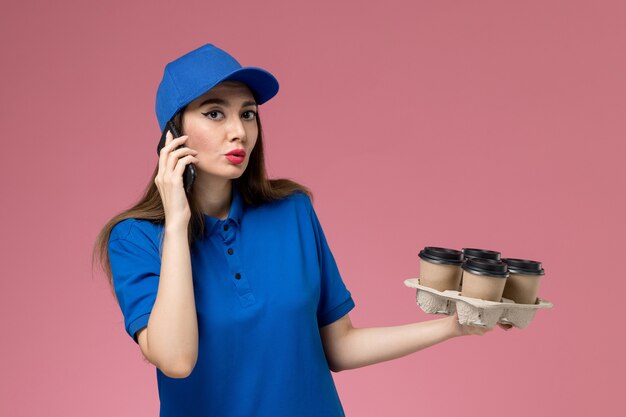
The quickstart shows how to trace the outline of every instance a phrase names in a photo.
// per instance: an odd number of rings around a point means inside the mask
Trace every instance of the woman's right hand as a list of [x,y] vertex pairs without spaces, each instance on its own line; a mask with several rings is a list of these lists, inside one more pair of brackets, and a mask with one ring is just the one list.
[[186,146],[177,149],[179,146],[184,145],[188,138],[187,134],[174,139],[172,133],[168,130],[165,143],[160,152],[158,172],[154,181],[159,191],[164,209],[166,225],[173,225],[187,228],[191,215],[191,211],[183,185],[183,173],[187,164],[200,162],[195,156],[198,152]]

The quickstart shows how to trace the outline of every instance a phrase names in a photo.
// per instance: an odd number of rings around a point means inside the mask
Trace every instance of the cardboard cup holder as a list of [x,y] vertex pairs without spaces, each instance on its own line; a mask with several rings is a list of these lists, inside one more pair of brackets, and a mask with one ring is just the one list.
[[419,278],[412,278],[404,281],[406,287],[417,288],[416,302],[425,313],[432,314],[441,314],[452,315],[456,310],[460,324],[492,328],[498,323],[509,324],[520,329],[527,327],[534,317],[537,310],[554,307],[549,301],[538,298],[535,304],[520,304],[503,297],[501,302],[497,302],[461,296],[461,291],[447,290],[442,292],[419,284]]

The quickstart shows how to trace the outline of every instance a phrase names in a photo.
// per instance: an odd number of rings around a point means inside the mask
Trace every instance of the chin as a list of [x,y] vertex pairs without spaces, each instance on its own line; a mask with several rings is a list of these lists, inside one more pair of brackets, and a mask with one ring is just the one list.
[[226,179],[236,179],[240,177],[244,173],[247,168],[247,163],[245,166],[239,165],[234,165],[230,164],[229,168],[222,168],[218,171],[205,169],[205,167],[200,164],[196,164],[196,169],[198,172],[202,172],[202,174],[215,177],[220,177]]

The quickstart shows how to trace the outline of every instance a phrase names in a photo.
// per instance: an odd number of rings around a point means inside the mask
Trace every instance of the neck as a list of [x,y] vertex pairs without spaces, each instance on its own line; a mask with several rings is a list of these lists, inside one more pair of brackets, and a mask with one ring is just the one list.
[[196,179],[196,184],[194,184],[194,190],[200,209],[205,214],[223,220],[227,217],[230,209],[232,194],[232,180],[228,179],[223,181],[223,179],[210,181],[198,175]]

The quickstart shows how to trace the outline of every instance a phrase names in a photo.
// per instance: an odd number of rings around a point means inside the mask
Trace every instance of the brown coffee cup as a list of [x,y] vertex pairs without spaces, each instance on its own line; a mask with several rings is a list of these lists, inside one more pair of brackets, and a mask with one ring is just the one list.
[[530,260],[506,258],[502,260],[508,265],[509,275],[502,296],[520,304],[536,304],[540,280],[545,273],[540,262]]
[[438,247],[426,247],[419,253],[420,263],[419,284],[441,291],[450,290],[458,291],[460,287],[461,276],[462,272],[461,266],[463,261],[462,252],[457,250]]
[[[478,258],[495,260],[497,261],[501,259],[501,253],[497,251],[483,249],[471,248],[462,248],[463,256],[463,261],[472,258]],[[463,275],[462,273],[460,288],[462,289],[463,281]]]
[[501,302],[504,288],[509,274],[507,264],[499,260],[476,258],[470,258],[465,260],[462,266],[463,272],[463,283],[461,291],[461,296],[497,302]]

